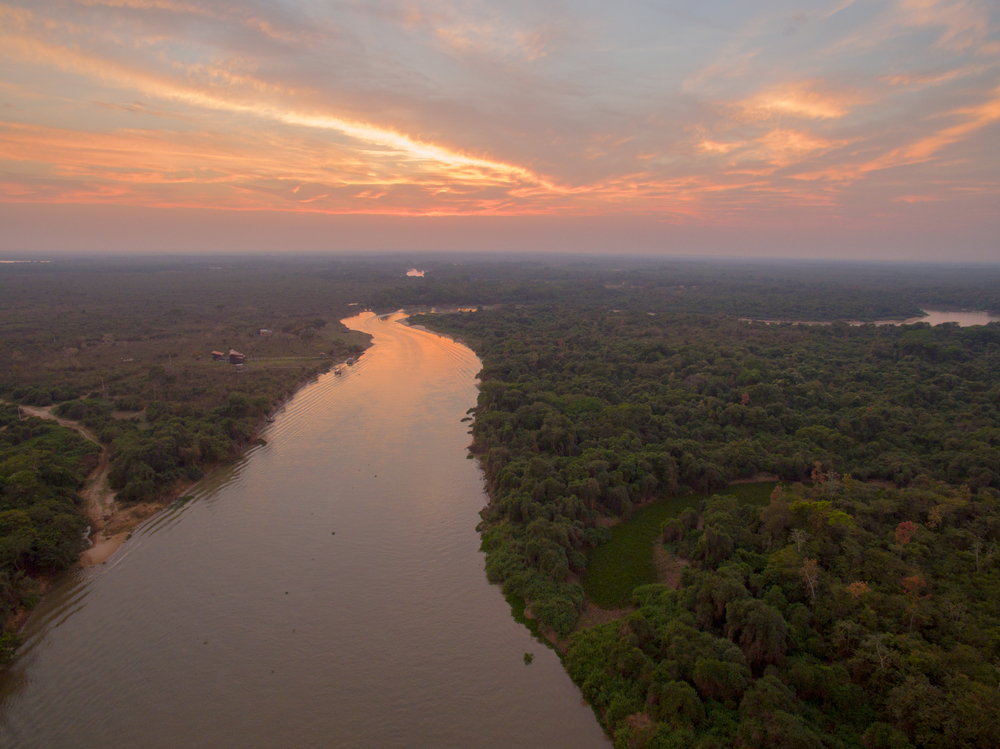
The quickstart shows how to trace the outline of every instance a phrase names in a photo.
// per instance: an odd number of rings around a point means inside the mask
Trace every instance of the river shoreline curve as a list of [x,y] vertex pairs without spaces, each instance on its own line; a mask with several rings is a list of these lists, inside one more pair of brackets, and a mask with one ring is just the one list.
[[[252,439],[239,445],[237,453],[229,461],[205,466],[203,476],[198,479],[177,482],[155,498],[125,506],[116,502],[116,494],[107,483],[110,459],[109,447],[101,443],[93,433],[78,421],[60,417],[52,412],[56,406],[29,406],[1,401],[18,407],[27,415],[53,421],[65,428],[71,429],[101,448],[98,464],[86,477],[84,486],[78,493],[83,502],[81,510],[88,522],[90,546],[81,552],[77,564],[56,573],[48,572],[32,576],[36,587],[37,597],[36,606],[60,577],[76,568],[86,568],[106,563],[116,554],[139,526],[176,502],[221,467],[237,461],[253,446],[259,444],[260,434],[280,411],[304,388],[316,378],[314,374],[296,384],[293,390],[261,419],[257,425]],[[4,624],[6,630],[19,635],[33,612],[33,607],[16,609]],[[329,371],[346,363],[348,356],[331,363]],[[357,360],[373,345],[369,339],[363,351],[353,355]]]

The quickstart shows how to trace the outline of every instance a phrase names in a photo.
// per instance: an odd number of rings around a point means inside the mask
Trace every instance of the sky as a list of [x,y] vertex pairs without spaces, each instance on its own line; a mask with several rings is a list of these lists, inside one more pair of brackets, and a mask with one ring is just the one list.
[[803,3],[772,0],[518,1],[151,0],[0,0],[0,256],[102,251],[111,253],[401,250],[642,252],[665,254],[1000,262],[1000,4],[983,0],[836,0]]

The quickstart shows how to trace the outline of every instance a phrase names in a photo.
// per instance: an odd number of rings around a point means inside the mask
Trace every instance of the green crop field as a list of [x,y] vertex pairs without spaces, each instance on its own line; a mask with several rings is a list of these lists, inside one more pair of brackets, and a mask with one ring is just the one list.
[[[677,516],[686,508],[698,508],[707,495],[691,494],[685,496],[664,499],[636,509],[632,517],[613,527],[611,541],[591,550],[587,558],[587,571],[582,580],[584,591],[588,599],[605,609],[620,608],[629,605],[634,587],[657,582],[657,573],[653,555],[654,543],[660,536],[662,524],[667,520]],[[734,496],[746,503],[766,504],[776,482],[735,484],[714,494]]]

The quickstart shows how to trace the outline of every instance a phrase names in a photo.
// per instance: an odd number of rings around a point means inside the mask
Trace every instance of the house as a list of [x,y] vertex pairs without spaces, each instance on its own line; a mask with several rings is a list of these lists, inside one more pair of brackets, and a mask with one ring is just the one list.
[[260,329],[258,334],[262,337],[269,337],[273,335],[273,331],[269,329]]
[[211,353],[213,361],[218,361],[226,359],[226,354],[220,351],[212,351]]
[[229,362],[232,364],[244,364],[245,355],[230,348],[229,355]]

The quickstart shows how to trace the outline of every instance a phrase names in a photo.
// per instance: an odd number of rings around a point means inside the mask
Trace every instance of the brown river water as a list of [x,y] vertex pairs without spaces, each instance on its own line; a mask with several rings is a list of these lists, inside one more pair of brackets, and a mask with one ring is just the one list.
[[26,628],[27,642],[0,681],[0,748],[120,747],[149,748],[469,747],[507,749],[603,749],[611,745],[554,654],[514,621],[499,589],[486,583],[475,525],[486,498],[476,462],[467,459],[468,425],[460,421],[475,402],[479,361],[468,348],[430,333],[365,313],[344,322],[374,335],[374,345],[342,377],[329,373],[299,392],[264,434],[269,444],[252,449],[238,464],[213,473],[193,489],[194,499],[171,507],[144,524],[108,563],[66,575],[34,612]]

